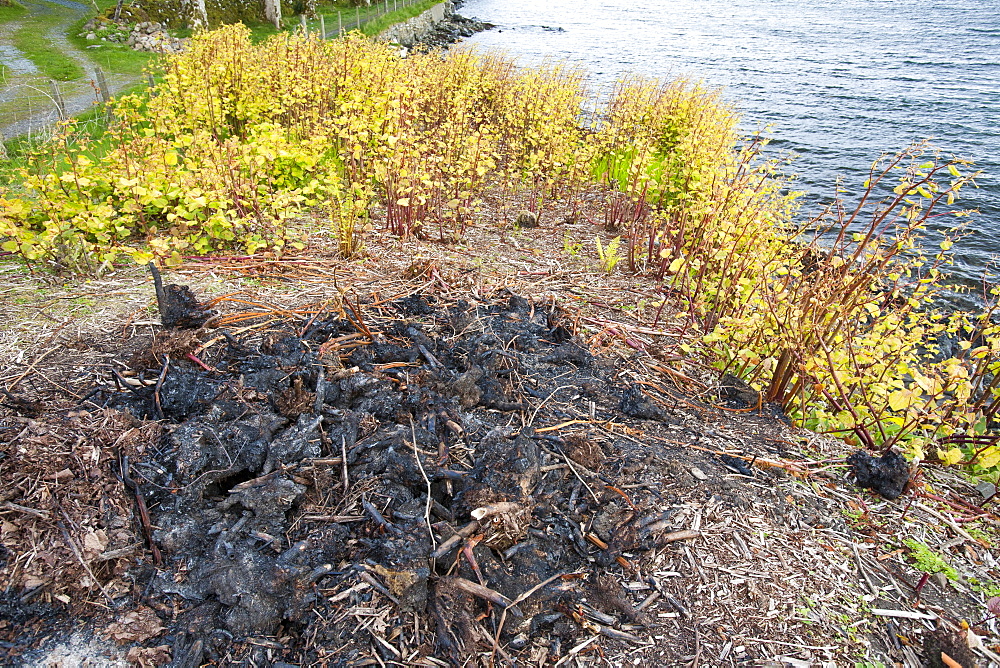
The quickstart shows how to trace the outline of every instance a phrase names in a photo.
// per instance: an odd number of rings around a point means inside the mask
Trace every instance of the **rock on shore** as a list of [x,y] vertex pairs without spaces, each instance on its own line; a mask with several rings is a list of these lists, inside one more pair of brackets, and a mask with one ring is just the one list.
[[458,2],[446,2],[432,8],[418,16],[390,27],[379,36],[381,40],[399,44],[407,49],[428,50],[436,48],[445,48],[480,31],[491,29],[494,25],[461,16],[454,11],[462,4]]

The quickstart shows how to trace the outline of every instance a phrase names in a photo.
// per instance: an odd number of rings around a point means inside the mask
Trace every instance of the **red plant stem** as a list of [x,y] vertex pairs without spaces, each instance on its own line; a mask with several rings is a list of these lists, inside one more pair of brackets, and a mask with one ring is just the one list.
[[919,601],[921,592],[922,589],[930,577],[930,573],[923,573],[923,574],[915,589],[917,595],[916,597],[916,601]]
[[217,370],[207,365],[192,353],[186,353],[186,358],[195,363],[203,369],[210,372],[216,371]]

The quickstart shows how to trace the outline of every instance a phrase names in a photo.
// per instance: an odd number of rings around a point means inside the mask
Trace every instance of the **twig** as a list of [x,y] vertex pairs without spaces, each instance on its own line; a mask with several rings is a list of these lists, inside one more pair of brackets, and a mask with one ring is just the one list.
[[397,605],[401,607],[401,602],[384,586],[376,579],[368,573],[364,571],[359,571],[358,577],[369,584]]
[[15,378],[6,388],[8,392],[12,392],[19,383],[23,379],[34,370],[37,365],[46,357],[53,352],[58,349],[58,346],[48,350],[35,359],[24,372]]
[[158,310],[161,320],[162,325],[166,314],[166,297],[160,273],[154,262],[150,261],[148,266],[153,278]]
[[343,301],[354,315],[357,319],[356,323],[352,318],[348,318],[348,320],[367,336],[370,340],[374,340],[372,333],[364,322],[363,318],[360,311],[360,302],[359,300],[357,308],[344,294]]
[[681,530],[668,533],[660,537],[660,540],[664,542],[669,543],[701,537],[700,531],[692,530]]
[[4,507],[10,510],[32,515],[42,519],[49,519],[49,512],[44,510],[39,510],[27,507],[7,501],[4,505]]
[[574,657],[585,649],[594,642],[599,639],[600,635],[595,635],[590,638],[577,645],[570,649],[568,653],[560,659],[553,667],[556,668],[570,661]]
[[877,596],[880,591],[874,584],[866,569],[864,568],[859,551],[856,544],[852,543],[852,547],[854,554],[856,564],[860,573],[867,584],[871,593]]
[[[98,579],[85,561],[80,550],[62,522],[56,522],[70,548],[93,582],[97,585],[101,592],[110,604],[114,605],[114,601],[108,591]],[[65,512],[60,506],[60,512],[69,524],[73,524]]]
[[559,447],[559,451],[563,456],[567,465],[577,478],[583,484],[597,504],[600,505],[600,501],[591,487],[581,476],[572,463],[570,458]]
[[349,483],[346,446],[346,436],[342,434],[342,455],[341,459],[344,493],[346,497],[349,490]]
[[163,563],[161,554],[158,547],[153,540],[152,526],[150,521],[146,504],[138,485],[130,477],[128,456],[122,456],[119,462],[122,481],[132,494],[136,502],[139,512],[140,521],[144,536],[149,546],[156,567],[162,567]]
[[523,613],[512,607],[514,605],[513,601],[502,594],[490,588],[458,576],[444,579],[458,588],[468,593],[489,601],[505,609],[510,609],[515,616],[522,617]]
[[387,520],[385,518],[377,508],[366,499],[362,498],[361,502],[363,507],[374,520],[385,529],[397,533],[402,533],[402,530],[392,524]]
[[960,527],[954,522],[940,513],[918,502],[912,503],[912,505],[923,510],[937,519],[945,523],[961,536],[972,543],[980,543],[975,538],[966,531]]
[[436,549],[436,542],[433,533],[430,517],[430,513],[432,502],[432,494],[431,483],[426,473],[421,460],[417,446],[415,431],[415,424],[411,413],[410,418],[412,445],[416,461],[421,474],[425,481],[427,492],[427,497],[424,517],[432,547]]
[[160,395],[161,389],[167,374],[170,361],[170,356],[165,354],[163,365],[154,389],[154,402],[158,417],[158,419],[163,420],[165,416],[162,407]]
[[558,387],[549,394],[535,409],[531,417],[526,426],[531,426],[533,423],[540,409],[558,392],[564,389],[573,388],[578,387],[575,385],[565,385]]
[[[538,591],[554,581],[563,577],[563,574],[557,574],[539,583],[519,596],[511,602],[511,607],[516,606],[531,596]],[[493,640],[493,656],[495,657],[496,652],[500,650],[499,639],[505,624],[508,608],[504,606]]]
[[196,364],[206,371],[213,372],[219,371],[218,370],[205,364],[204,362],[195,355],[190,352],[185,355],[187,359],[188,359]]
[[431,555],[432,560],[441,558],[446,554],[458,543],[465,538],[469,537],[479,529],[480,523],[474,520],[458,531],[453,535],[444,541]]

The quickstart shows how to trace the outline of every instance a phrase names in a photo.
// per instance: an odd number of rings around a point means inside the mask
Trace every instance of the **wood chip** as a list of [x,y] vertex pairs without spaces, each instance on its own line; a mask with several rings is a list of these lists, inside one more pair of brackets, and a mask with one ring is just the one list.
[[908,619],[921,620],[933,620],[938,619],[936,615],[928,613],[923,613],[912,611],[885,609],[872,609],[871,613],[877,616]]

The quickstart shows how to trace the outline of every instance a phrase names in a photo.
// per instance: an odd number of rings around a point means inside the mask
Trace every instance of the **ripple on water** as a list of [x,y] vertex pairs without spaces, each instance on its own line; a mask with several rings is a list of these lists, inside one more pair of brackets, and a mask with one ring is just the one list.
[[[500,25],[503,32],[483,32],[468,41],[474,45],[501,48],[529,65],[550,54],[578,63],[592,73],[594,89],[605,90],[626,71],[664,78],[683,74],[726,88],[727,97],[743,112],[747,130],[773,124],[780,145],[803,156],[791,168],[801,176],[801,184],[816,201],[828,196],[838,175],[859,183],[872,161],[882,153],[903,149],[912,141],[933,137],[945,152],[974,160],[987,174],[978,180],[979,188],[964,191],[962,204],[982,211],[973,224],[984,232],[966,244],[959,273],[971,282],[1000,248],[1000,115],[1000,60],[1000,3],[971,0],[928,2],[921,0],[796,0],[659,0],[655,3],[630,0],[466,0],[462,13]],[[511,29],[540,24],[566,28],[563,33],[518,32]]]

